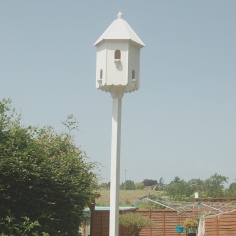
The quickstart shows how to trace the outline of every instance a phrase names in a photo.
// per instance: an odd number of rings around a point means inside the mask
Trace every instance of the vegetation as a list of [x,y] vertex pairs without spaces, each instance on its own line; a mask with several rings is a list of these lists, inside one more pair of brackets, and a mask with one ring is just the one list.
[[153,227],[154,224],[153,223],[150,219],[146,218],[131,212],[129,212],[122,215],[120,215],[119,221],[120,225],[127,229],[128,235],[131,236],[138,236],[140,231],[144,228],[149,227]]
[[143,179],[143,184],[146,186],[150,186],[157,185],[158,184],[156,180],[149,179],[145,179],[144,181]]
[[186,218],[183,223],[185,230],[188,230],[190,228],[197,228],[198,224],[198,221],[196,219],[192,218]]
[[[38,221],[31,222],[29,218],[27,217],[22,217],[22,221],[19,221],[19,219],[17,224],[15,218],[11,216],[7,216],[6,218],[2,219],[1,224],[2,229],[1,230],[2,232],[4,231],[6,233],[3,233],[1,233],[1,236],[6,236],[10,235],[11,236],[15,235],[26,236],[30,234],[31,233],[33,233],[34,236],[39,236],[38,232],[33,232],[35,227],[40,226],[40,225],[38,222]],[[43,233],[39,235],[45,236],[49,236],[49,234],[44,232],[41,232]]]
[[[119,205],[122,206],[136,206],[136,205],[139,200],[139,198],[143,196],[148,194],[148,192],[143,190],[120,190],[120,201]],[[102,195],[97,199],[96,200],[96,205],[99,206],[109,206],[110,202],[110,191],[104,189],[100,191],[100,195]]]
[[60,235],[78,235],[78,227],[83,219],[83,211],[86,205],[91,202],[96,181],[96,177],[92,171],[96,164],[87,162],[86,155],[74,143],[70,132],[76,127],[72,116],[65,122],[69,130],[69,134],[65,133],[58,133],[51,127],[38,128],[29,126],[27,127],[21,125],[21,118],[11,106],[10,100],[3,99],[0,103],[0,202],[1,206],[0,217],[0,234],[5,235],[51,235],[55,236]]
[[122,189],[127,190],[134,190],[135,189],[135,185],[134,182],[135,181],[127,180],[125,182],[120,185],[120,189],[121,189],[124,190]]
[[235,197],[236,195],[236,183],[231,183],[228,189],[226,189],[225,194],[227,196],[231,197]]
[[224,184],[227,183],[227,177],[216,174],[214,174],[208,179],[204,182],[203,190],[205,195],[213,197],[223,197],[225,195],[224,188]]
[[[226,183],[227,185],[228,178],[215,173],[209,178],[205,180],[197,179],[193,179],[186,181],[177,176],[168,184],[164,184],[164,179],[160,177],[159,181],[151,181],[146,179],[142,182],[135,183],[131,180],[127,180],[127,183],[132,183],[132,187],[129,188],[129,190],[124,190],[124,183],[121,184],[120,197],[120,205],[137,206],[137,202],[139,202],[138,208],[143,209],[150,209],[150,205],[152,209],[163,208],[157,204],[145,203],[140,203],[139,198],[150,195],[153,200],[158,200],[179,201],[192,202],[194,199],[194,193],[198,192],[200,197],[218,198],[227,197],[236,197],[236,183],[231,183],[228,188],[225,188]],[[109,183],[107,184],[104,183],[99,186],[101,193],[101,198],[97,200],[97,205],[109,205]],[[151,192],[149,189],[145,190],[145,185],[144,183],[149,184],[151,183],[155,184],[151,187]],[[127,203],[126,199],[131,204],[125,204]]]
[[138,182],[134,184],[135,190],[141,190],[145,188],[145,185],[142,183]]

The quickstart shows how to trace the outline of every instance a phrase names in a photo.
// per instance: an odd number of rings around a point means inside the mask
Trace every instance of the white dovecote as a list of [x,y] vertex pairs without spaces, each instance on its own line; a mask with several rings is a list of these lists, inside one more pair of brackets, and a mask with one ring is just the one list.
[[123,93],[134,91],[139,89],[140,77],[140,49],[145,46],[141,40],[129,25],[123,18],[123,14],[119,12],[116,19],[112,23],[98,39],[94,44],[97,48],[96,75],[96,88],[108,92],[112,92],[117,89]]
[[134,91],[139,89],[140,75],[140,49],[145,46],[141,40],[123,18],[123,14],[119,12],[118,17],[105,31],[94,44],[97,48],[96,77],[96,87],[103,91],[110,92],[112,96],[112,129],[111,152],[111,162],[110,195],[110,208],[109,231],[109,236],[119,236],[119,199],[120,177],[120,156],[121,134],[121,121],[122,99],[124,93]]

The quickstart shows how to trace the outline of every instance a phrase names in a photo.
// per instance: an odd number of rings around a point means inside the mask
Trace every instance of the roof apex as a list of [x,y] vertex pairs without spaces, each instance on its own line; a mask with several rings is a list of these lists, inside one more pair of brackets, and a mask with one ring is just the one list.
[[98,39],[94,44],[94,46],[96,46],[100,43],[105,40],[130,40],[140,45],[140,47],[144,47],[145,46],[141,39],[140,39],[134,31],[129,25],[123,18],[123,15],[120,11],[117,16],[117,19],[112,22],[111,24],[105,31]]

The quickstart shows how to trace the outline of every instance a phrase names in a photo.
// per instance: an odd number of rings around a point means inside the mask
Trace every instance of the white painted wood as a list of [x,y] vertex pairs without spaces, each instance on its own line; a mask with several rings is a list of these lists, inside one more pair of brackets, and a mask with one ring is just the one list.
[[[96,77],[96,87],[103,91],[110,92],[114,86],[119,86],[124,93],[131,92],[139,89],[140,79],[140,49],[145,46],[140,39],[128,24],[122,17],[121,13],[118,14],[118,19],[114,21],[96,42],[95,45],[97,48],[97,54]],[[121,52],[121,58],[118,60],[115,59],[115,51],[118,50]],[[133,78],[132,73],[136,76]]]
[[110,194],[110,207],[109,232],[109,236],[118,236],[119,234],[119,198],[120,176],[120,153],[121,131],[121,119],[122,99],[123,93],[118,91],[113,91],[112,94],[113,103],[112,110],[112,132],[111,155],[111,171]]
[[124,40],[122,39],[130,40],[139,45],[139,47],[144,47],[145,45],[142,41],[134,31],[124,19],[122,13],[119,12],[117,16],[117,19],[112,22],[112,23],[98,39],[94,44],[94,46],[96,46],[104,40],[115,40],[119,39]]
[[120,176],[120,153],[121,131],[121,116],[122,98],[124,93],[131,92],[139,89],[140,79],[140,49],[145,46],[141,40],[123,18],[122,13],[118,13],[118,17],[99,38],[94,44],[97,48],[96,77],[96,88],[111,93],[113,101],[112,116],[112,131],[111,154],[111,167],[110,200],[110,217],[109,236],[119,236],[119,198]]

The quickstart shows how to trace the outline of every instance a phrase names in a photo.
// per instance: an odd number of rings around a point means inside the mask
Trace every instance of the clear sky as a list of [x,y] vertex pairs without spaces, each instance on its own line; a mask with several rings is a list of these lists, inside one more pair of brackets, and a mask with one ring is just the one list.
[[200,178],[204,180],[216,173],[229,177],[229,182],[236,180],[236,37],[236,0],[149,0],[145,1],[129,0],[112,1],[108,0],[88,0],[84,1],[74,0],[0,0],[0,98],[12,98],[14,107],[22,111],[25,125],[52,125],[59,131],[64,129],[61,123],[69,114],[73,114],[79,120],[80,131],[75,134],[76,141],[87,154],[91,160],[101,163],[101,182],[108,182],[110,174],[111,124],[112,100],[110,94],[95,89],[96,48],[92,45],[117,16],[118,11],[122,12],[125,19],[147,46],[141,50],[141,83],[139,91],[129,94],[123,96],[121,153],[121,183],[125,178],[126,169],[126,179],[140,182],[147,178],[159,180],[162,176],[166,184],[177,176],[183,179]]

